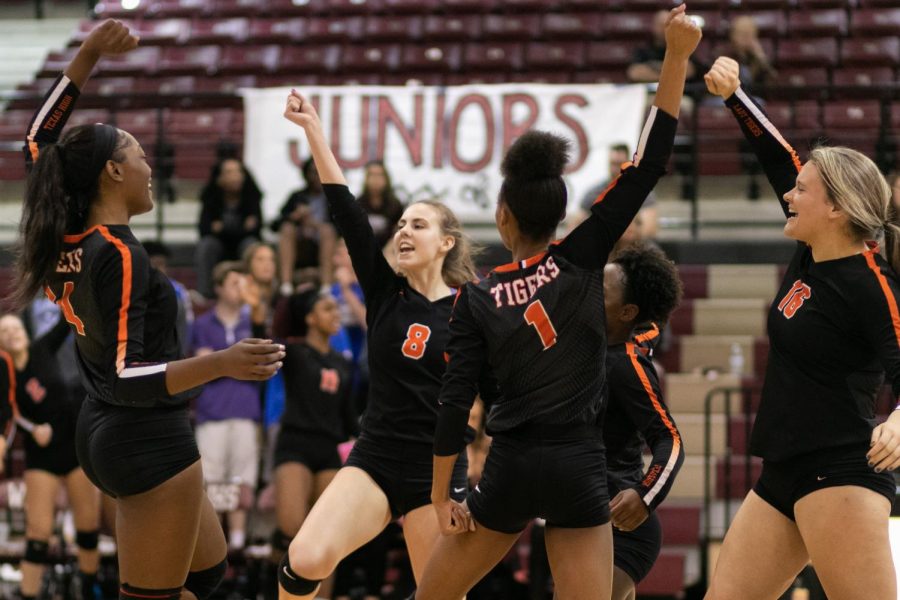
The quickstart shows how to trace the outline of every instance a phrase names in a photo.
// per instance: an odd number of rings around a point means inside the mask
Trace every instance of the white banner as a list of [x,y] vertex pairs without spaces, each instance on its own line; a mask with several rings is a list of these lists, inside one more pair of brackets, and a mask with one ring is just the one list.
[[[491,222],[501,181],[499,166],[505,151],[518,136],[532,127],[564,135],[574,143],[567,178],[570,211],[577,206],[584,192],[607,178],[607,151],[611,144],[624,143],[634,150],[646,108],[645,86],[505,84],[450,87],[411,87],[359,86],[302,88],[302,92],[317,105],[324,130],[355,194],[362,190],[363,165],[372,159],[384,160],[399,198],[406,204],[417,199],[438,198],[447,203],[464,222]],[[303,131],[282,117],[289,88],[242,90],[245,108],[245,161],[264,192],[264,214],[268,217],[275,215],[290,193],[302,185],[298,164],[310,155]]]

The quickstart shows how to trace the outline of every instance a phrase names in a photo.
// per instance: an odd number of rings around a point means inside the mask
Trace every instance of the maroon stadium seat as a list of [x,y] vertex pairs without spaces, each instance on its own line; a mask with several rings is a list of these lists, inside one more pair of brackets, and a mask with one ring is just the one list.
[[115,114],[115,125],[131,134],[143,145],[149,146],[156,144],[158,136],[158,115],[156,111],[152,110],[135,110],[131,111],[120,111]]
[[208,75],[216,72],[222,49],[218,46],[195,46],[191,47],[168,47],[163,50],[157,73],[170,75],[181,74]]
[[822,88],[826,87],[829,81],[828,72],[825,68],[817,68],[792,68],[780,69],[778,73],[778,82],[779,86],[794,88],[806,88],[813,91],[818,94]]
[[199,19],[194,21],[190,30],[190,41],[192,45],[205,44],[218,44],[222,45],[242,43],[247,39],[249,32],[249,19],[240,17],[226,19]]
[[568,71],[561,70],[538,70],[534,71],[530,71],[511,74],[510,81],[517,83],[560,84],[565,84],[570,83],[572,79]]
[[265,0],[261,8],[266,16],[281,17],[288,17],[307,16],[325,14],[327,11],[327,0],[312,0],[301,2],[296,2],[293,0]]
[[900,30],[900,8],[886,8],[882,9],[858,9],[852,12],[851,28],[851,32],[854,36],[877,35],[889,35],[894,33],[895,37]]
[[109,18],[122,19],[128,19],[139,18],[145,13],[149,3],[145,2],[139,3],[137,7],[133,9],[129,9],[123,8],[121,0],[99,0],[94,7],[94,14],[97,19],[105,19]]
[[405,86],[408,85],[445,86],[445,76],[441,73],[390,73],[381,77],[383,85]]
[[540,69],[557,68],[567,70],[578,68],[584,64],[585,50],[585,44],[581,42],[561,42],[551,43],[534,43],[526,45],[526,65],[528,69]]
[[817,38],[804,40],[788,39],[781,40],[778,46],[778,64],[785,67],[798,66],[832,66],[837,63],[838,53],[837,40],[833,38]]
[[891,126],[895,131],[900,130],[900,103],[894,102],[891,107]]
[[840,9],[825,9],[823,10],[798,10],[790,13],[788,24],[789,36],[841,36],[846,35],[848,26],[846,10]]
[[732,13],[738,13],[745,10],[763,9],[784,9],[789,8],[792,3],[791,0],[733,0],[732,3]]
[[383,3],[379,0],[328,0],[328,8],[334,15],[363,15],[380,11],[383,7]]
[[279,44],[300,43],[305,39],[306,19],[302,17],[292,18],[257,18],[251,21],[248,38],[248,42],[262,44],[275,43]]
[[859,0],[859,5],[863,7],[900,7],[900,0]]
[[48,77],[58,76],[68,65],[77,53],[79,48],[72,47],[59,51],[53,51],[49,52],[37,76]]
[[273,45],[241,47],[231,46],[225,47],[220,61],[219,72],[225,74],[257,74],[274,71],[278,65],[281,46]]
[[889,85],[894,81],[894,74],[892,68],[885,66],[879,67],[851,67],[833,70],[832,81],[835,86],[856,86],[856,90],[835,90],[835,95],[840,98],[853,97],[873,97],[872,91],[868,88]]
[[155,0],[154,2],[150,2],[146,13],[147,17],[158,18],[183,17],[191,17],[209,14],[213,7],[213,0]]
[[361,39],[363,35],[363,29],[365,22],[363,17],[317,17],[308,19],[305,36],[305,40],[315,43],[344,43]]
[[807,10],[813,10],[827,8],[840,8],[845,9],[856,5],[855,0],[797,0],[797,5],[800,9]]
[[418,41],[422,36],[423,23],[421,16],[408,16],[404,17],[392,16],[373,16],[367,18],[365,24],[365,35],[366,43],[373,42],[395,42]]
[[[123,55],[107,57],[97,65],[102,76],[121,75],[140,75],[155,72],[162,55],[162,49],[158,47],[149,46],[145,47],[139,47],[135,50]],[[166,48],[170,50],[175,48]]]
[[821,121],[821,112],[818,102],[809,100],[802,100],[795,102],[783,102],[773,101],[766,104],[765,110],[773,124],[778,128],[786,132],[804,130],[819,132],[822,126]]
[[443,10],[452,13],[468,13],[472,14],[477,13],[489,12],[496,6],[496,0],[443,0]]
[[586,71],[582,70],[575,73],[573,80],[574,83],[597,84],[621,84],[628,83],[627,75],[623,69],[618,68],[603,70],[595,69]]
[[279,64],[277,70],[279,74],[303,74],[333,72],[337,67],[340,58],[341,46],[332,44],[319,46],[307,45],[288,46],[281,49]]
[[482,71],[500,71],[504,72],[517,71],[524,67],[524,52],[522,44],[514,43],[485,43],[481,44],[470,44],[466,46],[464,56],[464,63],[467,70]]
[[440,5],[442,0],[381,0],[384,10],[388,12],[400,14],[424,14],[436,12]]
[[247,74],[245,75],[219,76],[212,78],[202,77],[195,80],[195,92],[218,93],[234,93],[241,88],[250,88],[257,87],[257,74]]
[[241,17],[254,16],[263,12],[266,4],[266,0],[215,0],[214,3],[212,13],[219,17]]
[[[0,181],[20,181],[25,179],[25,165],[22,151],[10,150],[0,150]],[[8,292],[8,289],[4,289],[2,293],[5,298]]]
[[849,39],[844,41],[842,45],[841,60],[843,65],[865,65],[870,66],[881,65],[892,66],[900,64],[900,38],[896,37],[888,37],[865,39]]
[[532,40],[538,37],[540,30],[540,15],[487,15],[484,19],[482,27],[483,37],[487,40]]
[[702,30],[705,41],[711,43],[713,39],[723,36],[727,36],[727,23],[723,18],[721,13],[717,11],[706,11],[692,10],[693,15],[702,19],[703,25]]
[[67,123],[66,128],[82,125],[100,123],[111,123],[110,111],[103,109],[86,109],[73,111]]
[[256,82],[256,86],[260,88],[285,87],[292,87],[301,88],[306,86],[325,85],[326,74],[306,72],[304,73],[296,73],[286,72],[269,75],[262,75],[257,77]]
[[612,69],[616,68],[622,70],[624,76],[626,67],[632,62],[632,50],[626,45],[619,42],[592,42],[588,44],[587,60],[587,64],[592,67],[601,67],[605,69]]
[[686,559],[684,551],[663,548],[650,571],[646,576],[636,587],[637,592],[642,598],[646,595],[655,596],[681,597],[685,586],[685,565]]
[[565,14],[551,13],[545,15],[542,19],[542,33],[544,38],[558,40],[589,39],[598,38],[602,35],[603,15],[597,12],[588,13],[569,13]]
[[136,34],[140,36],[140,42],[142,46],[149,45],[160,45],[158,46],[180,44],[188,41],[191,31],[191,23],[189,19],[179,18],[171,19],[145,20],[139,23],[135,30]]
[[0,113],[0,139],[20,141],[23,143],[26,135],[26,129],[34,113],[34,110],[7,110]]
[[857,101],[830,102],[825,105],[823,111],[823,123],[826,131],[830,132],[837,129],[850,129],[854,130],[865,129],[878,129],[880,124],[880,105],[878,101],[871,100],[867,101]]
[[662,527],[665,533],[665,543],[673,545],[696,545],[700,540],[701,506],[684,506],[664,503],[657,508],[657,514],[661,522]]
[[360,46],[348,46],[343,49],[341,60],[340,73],[349,72],[355,73],[362,72],[395,72],[399,66],[401,57],[401,46],[397,44],[367,44]]
[[787,29],[787,20],[783,11],[779,10],[765,10],[761,11],[733,13],[732,17],[737,16],[749,16],[753,18],[757,26],[760,37],[777,37],[783,35]]
[[620,0],[558,0],[559,8],[564,11],[584,11],[588,10],[605,12],[620,4]]
[[649,33],[652,28],[652,23],[655,15],[651,12],[639,13],[613,13],[605,15],[603,20],[604,26],[604,36],[609,38],[614,37],[629,37],[640,39],[642,44],[648,40]]
[[[718,459],[716,466],[716,498],[743,499],[760,475],[762,466],[762,460],[756,457],[751,458],[749,478],[747,476],[745,457],[732,457],[728,459]],[[726,461],[730,463],[730,476],[727,480],[728,486],[726,482]],[[731,487],[727,491],[726,487]]]
[[137,81],[144,78],[122,77],[91,78],[82,90],[85,95],[92,95],[97,94],[105,96],[111,96],[121,94],[129,94],[135,91]]
[[739,131],[733,115],[722,103],[716,103],[714,104],[702,104],[696,108],[696,112],[700,131],[719,131],[723,130],[728,132]]
[[217,138],[221,136],[227,136],[232,133],[232,124],[234,113],[231,109],[207,110],[181,110],[173,109],[168,112],[166,123],[166,131],[170,137],[189,136],[204,136]]
[[508,83],[509,79],[509,72],[480,72],[468,71],[464,73],[450,74],[445,79],[446,85],[490,84]]
[[462,47],[457,44],[427,44],[423,45],[406,45],[402,52],[402,68],[408,71],[423,72],[442,71],[440,72],[458,71],[462,61]]
[[[476,40],[480,37],[482,21],[480,17],[472,15],[432,15],[425,18],[424,25],[424,39],[431,41],[467,41]],[[418,39],[410,37],[409,39]]]
[[[136,83],[135,90],[142,94],[177,94],[188,96],[196,91],[197,83],[197,79],[193,76],[176,76],[172,77],[167,77],[153,78],[141,77],[135,78]],[[211,81],[215,81],[215,78],[199,78]]]
[[500,4],[505,11],[533,12],[545,12],[555,9],[557,4],[557,0],[503,0]]

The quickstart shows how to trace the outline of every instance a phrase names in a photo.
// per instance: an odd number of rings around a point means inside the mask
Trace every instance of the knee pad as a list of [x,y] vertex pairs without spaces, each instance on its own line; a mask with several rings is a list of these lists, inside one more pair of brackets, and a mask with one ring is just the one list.
[[311,594],[318,588],[320,581],[314,581],[306,579],[298,575],[290,568],[289,557],[286,552],[279,565],[278,574],[278,579],[279,583],[284,590],[290,594],[298,596],[303,596]]
[[76,531],[76,545],[83,550],[97,550],[99,539],[99,533],[98,529],[93,531]]
[[221,562],[212,567],[201,571],[189,572],[185,583],[184,588],[192,593],[200,600],[204,600],[213,594],[225,578],[227,567],[227,559],[223,559]]
[[140,588],[132,586],[126,583],[122,583],[119,592],[119,600],[144,600],[148,599],[159,600],[180,600],[181,596],[182,588],[154,589]]
[[24,560],[31,563],[38,564],[45,564],[47,561],[49,545],[47,541],[28,539],[26,543],[26,547],[24,555]]
[[288,551],[291,542],[293,538],[284,533],[281,529],[276,527],[272,534],[271,543],[273,550],[284,553]]

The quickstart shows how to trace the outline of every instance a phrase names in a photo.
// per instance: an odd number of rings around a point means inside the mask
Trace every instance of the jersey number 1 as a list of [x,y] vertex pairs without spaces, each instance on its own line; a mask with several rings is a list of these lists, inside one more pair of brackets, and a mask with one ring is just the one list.
[[527,324],[533,326],[536,330],[540,338],[545,350],[555,345],[557,340],[557,333],[541,301],[538,300],[531,303],[526,309],[524,313],[524,317]]
[[77,333],[82,336],[86,335],[83,322],[75,313],[70,300],[71,295],[74,290],[74,282],[64,282],[63,292],[62,297],[58,299],[49,286],[45,286],[45,291],[49,300],[59,306],[66,321],[75,327]]
[[427,342],[431,335],[431,331],[429,327],[416,323],[408,327],[407,337],[402,347],[402,352],[404,356],[416,360],[421,359],[425,352]]

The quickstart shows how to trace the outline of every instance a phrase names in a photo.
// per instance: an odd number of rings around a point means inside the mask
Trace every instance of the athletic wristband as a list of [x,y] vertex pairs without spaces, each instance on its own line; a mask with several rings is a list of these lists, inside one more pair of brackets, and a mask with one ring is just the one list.
[[469,412],[456,406],[447,404],[440,404],[433,449],[435,456],[450,456],[460,453],[464,448]]

